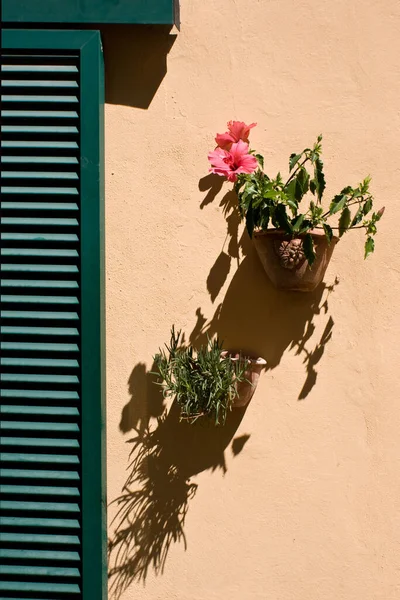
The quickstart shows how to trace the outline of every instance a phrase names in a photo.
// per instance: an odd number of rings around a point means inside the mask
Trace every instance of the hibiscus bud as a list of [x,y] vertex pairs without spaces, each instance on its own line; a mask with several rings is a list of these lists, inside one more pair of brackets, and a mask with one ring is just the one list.
[[385,209],[385,207],[382,207],[377,213],[378,220],[383,216]]

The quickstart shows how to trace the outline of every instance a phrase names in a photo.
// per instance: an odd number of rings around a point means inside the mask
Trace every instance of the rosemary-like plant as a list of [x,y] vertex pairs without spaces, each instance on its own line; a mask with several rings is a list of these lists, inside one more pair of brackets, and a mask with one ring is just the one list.
[[230,357],[221,357],[222,343],[217,339],[208,341],[208,345],[200,347],[197,351],[190,345],[184,347],[181,331],[176,332],[172,326],[170,345],[165,344],[165,349],[160,349],[153,359],[157,369],[155,373],[159,379],[157,383],[163,387],[164,397],[173,397],[181,409],[181,418],[193,423],[200,417],[207,417],[213,420],[217,426],[225,424],[228,412],[232,407],[233,402],[237,394],[237,384],[245,380],[246,360],[233,361]]

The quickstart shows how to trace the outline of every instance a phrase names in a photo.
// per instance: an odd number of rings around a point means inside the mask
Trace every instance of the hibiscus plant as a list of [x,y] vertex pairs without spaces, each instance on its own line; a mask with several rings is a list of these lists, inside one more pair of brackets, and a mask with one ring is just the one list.
[[[248,125],[238,121],[229,121],[227,133],[216,135],[217,148],[208,155],[211,166],[211,172],[224,177],[230,182],[234,183],[234,190],[237,195],[240,214],[246,221],[247,231],[251,238],[254,231],[266,229],[270,226],[282,230],[291,238],[301,236],[303,240],[303,249],[310,267],[315,259],[315,249],[311,232],[318,229],[323,230],[329,244],[336,230],[340,238],[350,229],[362,228],[366,231],[365,258],[374,251],[374,236],[377,231],[377,223],[383,215],[384,207],[373,213],[373,197],[369,190],[371,178],[367,177],[356,187],[346,186],[330,202],[324,210],[322,204],[325,182],[321,152],[322,135],[319,135],[313,147],[290,155],[288,178],[283,178],[280,172],[273,178],[264,173],[264,158],[249,148],[249,134],[255,123]],[[301,203],[310,191],[308,206],[300,207]],[[330,224],[333,218],[335,225]]]

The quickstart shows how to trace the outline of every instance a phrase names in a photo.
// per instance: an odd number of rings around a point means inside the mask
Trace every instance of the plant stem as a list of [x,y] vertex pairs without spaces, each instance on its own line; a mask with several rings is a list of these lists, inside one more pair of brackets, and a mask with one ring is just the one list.
[[306,157],[306,158],[300,165],[299,164],[295,170],[284,185],[284,188],[287,188],[286,187],[294,177],[300,169],[300,168],[304,166],[305,163],[309,160],[310,160],[309,157]]
[[[360,226],[355,226],[347,228],[350,229],[367,228],[367,225],[358,225]],[[314,226],[313,229],[323,229],[323,227],[318,226]],[[337,230],[341,229],[338,227],[331,227],[331,229]]]

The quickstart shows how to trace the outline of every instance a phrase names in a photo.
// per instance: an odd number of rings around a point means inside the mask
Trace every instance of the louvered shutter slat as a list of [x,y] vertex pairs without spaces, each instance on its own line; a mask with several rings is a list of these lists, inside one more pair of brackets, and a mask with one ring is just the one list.
[[[1,573],[0,598],[13,596],[55,600],[81,597],[80,531],[81,506],[80,290],[80,201],[67,202],[65,196],[79,197],[80,182],[79,163],[79,110],[46,110],[46,105],[56,103],[66,105],[79,102],[79,59],[78,55],[67,59],[62,56],[52,57],[53,65],[46,64],[46,57],[23,57],[28,64],[20,64],[21,56],[5,57],[3,70],[13,76],[3,79],[1,218],[2,241],[1,352],[1,463],[0,476],[1,508],[0,525],[2,533],[0,544]],[[17,102],[20,106],[18,110],[11,108]],[[76,338],[77,343],[69,343],[71,337]],[[73,295],[66,294],[66,290],[74,290]]]

